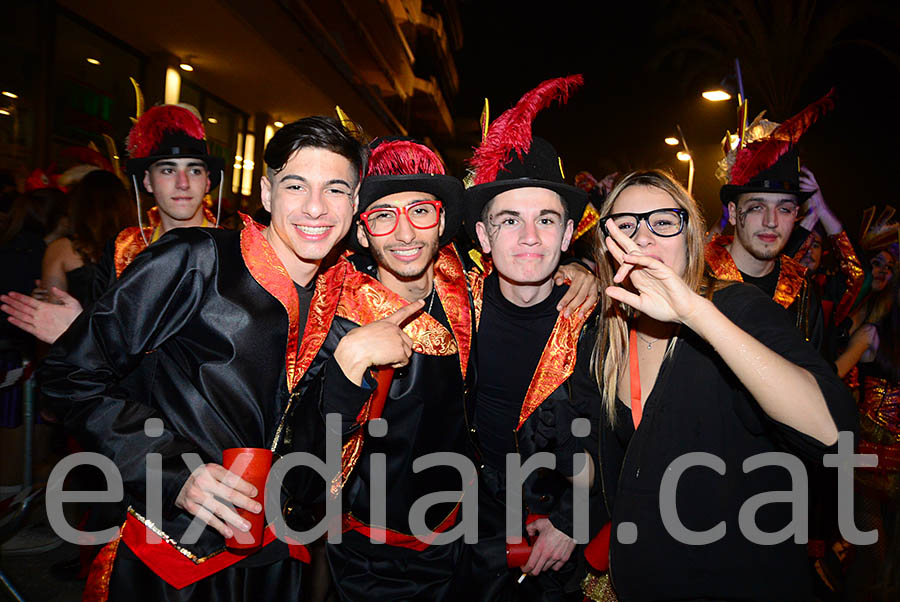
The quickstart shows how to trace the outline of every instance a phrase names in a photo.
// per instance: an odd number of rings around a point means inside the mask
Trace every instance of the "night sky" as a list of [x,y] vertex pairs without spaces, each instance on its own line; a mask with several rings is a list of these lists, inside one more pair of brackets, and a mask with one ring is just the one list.
[[[492,120],[543,79],[582,72],[586,83],[563,108],[548,108],[537,118],[533,131],[550,140],[561,154],[569,182],[577,171],[588,170],[598,179],[611,172],[643,167],[668,167],[686,183],[688,165],[675,160],[675,150],[662,142],[680,124],[696,161],[694,192],[709,221],[719,218],[718,182],[713,175],[725,130],[736,131],[736,102],[709,103],[699,94],[733,72],[733,57],[727,47],[711,55],[691,50],[711,45],[703,12],[716,2],[660,2],[604,3],[546,2],[524,11],[531,3],[464,0],[461,4],[465,41],[456,59],[462,85],[453,105],[457,118],[478,120],[485,96],[490,99]],[[852,234],[856,234],[860,209],[873,204],[900,204],[896,188],[899,130],[895,109],[900,79],[900,3],[858,2],[818,2],[810,27],[790,27],[783,13],[776,15],[769,3],[746,3],[760,18],[752,51],[739,50],[751,118],[765,107],[751,77],[772,74],[775,89],[786,79],[797,85],[796,100],[779,114],[767,113],[766,117],[781,122],[836,86],[838,107],[812,127],[801,142],[801,160],[815,172],[826,199]],[[801,12],[806,2],[784,3],[788,11]],[[795,77],[794,62],[807,67],[805,76]],[[766,40],[788,40],[786,48]],[[838,28],[837,35],[821,37]]]

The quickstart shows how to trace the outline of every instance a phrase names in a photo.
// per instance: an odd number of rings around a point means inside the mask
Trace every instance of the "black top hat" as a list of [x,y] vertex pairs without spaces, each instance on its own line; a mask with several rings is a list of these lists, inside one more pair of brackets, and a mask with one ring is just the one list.
[[466,190],[465,214],[466,229],[473,241],[477,241],[474,224],[479,221],[484,208],[491,199],[504,192],[518,188],[535,187],[548,189],[559,194],[566,205],[570,216],[577,223],[581,218],[587,203],[587,195],[582,189],[564,183],[558,154],[549,142],[539,137],[534,137],[529,150],[520,157],[515,151],[511,151],[511,158],[498,173],[494,181],[476,185]]
[[[587,203],[587,194],[581,190],[564,182],[560,158],[551,144],[542,138],[532,136],[532,122],[538,112],[555,101],[565,103],[571,91],[583,84],[582,75],[573,75],[544,81],[521,97],[519,101],[490,124],[483,136],[482,143],[475,151],[470,163],[474,169],[472,186],[466,190],[466,229],[474,242],[478,242],[475,232],[475,225],[479,220],[486,204],[500,193],[518,188],[537,187],[548,189],[558,193],[566,205],[571,218],[578,224]],[[483,125],[487,123],[487,102],[482,119]]]
[[[409,137],[376,138],[369,146],[371,154],[366,175],[360,187],[357,217],[376,201],[394,193],[412,191],[430,193],[441,201],[444,213],[444,230],[439,241],[440,246],[447,244],[454,238],[461,224],[461,207],[464,191],[463,183],[457,178],[446,175],[442,162],[434,152],[422,143]],[[365,251],[358,242],[355,229],[351,228],[347,238],[347,245],[358,251]]]
[[208,169],[211,189],[219,185],[224,167],[224,159],[209,155],[205,139],[205,133],[201,120],[190,110],[180,105],[160,105],[152,108],[142,114],[130,131],[127,140],[127,145],[130,157],[126,165],[127,174],[133,177],[143,191],[143,174],[153,163],[165,159],[198,159],[204,162]]
[[798,205],[804,203],[815,191],[802,191],[799,186],[799,158],[797,148],[792,148],[778,159],[773,165],[759,172],[743,185],[725,184],[720,190],[720,199],[725,205],[735,200],[738,195],[745,193],[775,193],[790,194],[796,196]]
[[[799,190],[799,163],[797,145],[801,137],[816,120],[834,106],[834,89],[804,109],[798,114],[779,125],[763,121],[761,113],[748,128],[741,124],[741,139],[736,147],[727,151],[723,163],[726,182],[720,190],[720,200],[726,205],[742,193],[760,192],[765,193],[785,193],[795,195],[800,205],[814,193]],[[763,127],[764,122],[775,129]],[[757,130],[761,135],[756,138]]]

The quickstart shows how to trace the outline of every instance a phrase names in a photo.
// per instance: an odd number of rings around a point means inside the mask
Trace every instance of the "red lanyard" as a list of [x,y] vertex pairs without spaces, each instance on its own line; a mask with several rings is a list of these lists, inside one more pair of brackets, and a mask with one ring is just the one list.
[[635,429],[638,427],[642,417],[641,388],[639,367],[637,334],[636,329],[631,328],[629,339],[629,355],[631,406],[632,417]]

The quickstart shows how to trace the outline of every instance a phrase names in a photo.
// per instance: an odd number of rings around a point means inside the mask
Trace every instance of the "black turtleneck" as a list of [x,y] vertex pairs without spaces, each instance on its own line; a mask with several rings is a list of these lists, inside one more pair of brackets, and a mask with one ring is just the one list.
[[780,261],[776,261],[775,265],[769,273],[760,277],[751,276],[743,272],[740,272],[744,282],[755,286],[763,291],[770,297],[774,297],[778,282],[780,273]]
[[479,442],[485,463],[499,469],[504,468],[506,453],[516,452],[514,434],[525,396],[544,349],[559,315],[556,306],[569,287],[556,285],[548,298],[531,307],[520,307],[507,300],[500,291],[498,276],[495,272],[485,279],[482,314],[477,334],[478,386],[475,409],[475,418],[478,429]]

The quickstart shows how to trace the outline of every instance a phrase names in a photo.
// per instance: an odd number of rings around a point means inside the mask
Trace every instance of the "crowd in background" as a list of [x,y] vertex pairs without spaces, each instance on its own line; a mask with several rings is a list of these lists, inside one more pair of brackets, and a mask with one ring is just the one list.
[[[798,212],[793,233],[783,252],[806,267],[812,294],[823,316],[824,336],[820,351],[852,392],[859,406],[861,451],[877,452],[884,462],[876,470],[856,471],[856,525],[861,529],[878,529],[879,537],[876,545],[855,547],[843,541],[835,530],[818,533],[818,544],[810,546],[811,569],[821,581],[823,597],[842,591],[863,591],[874,586],[880,591],[897,593],[900,556],[900,446],[893,439],[900,407],[872,409],[872,394],[896,395],[900,382],[900,290],[897,223],[890,210],[875,207],[860,214],[860,224],[840,224],[826,202],[827,192],[820,191],[811,171],[804,169],[801,184],[812,193]],[[0,261],[0,292],[15,291],[51,303],[90,305],[97,266],[105,247],[126,227],[138,225],[132,193],[119,174],[94,166],[63,186],[52,178],[30,179],[26,184],[7,173],[0,174]],[[7,382],[0,392],[0,444],[2,448],[2,497],[11,497],[20,478],[22,410],[21,382]],[[0,370],[6,374],[28,362],[40,362],[47,346],[4,319],[0,324]],[[57,419],[50,411],[40,411],[37,420],[43,435],[37,439],[38,480],[45,478],[55,459],[76,449],[54,425]],[[608,177],[602,185],[591,179],[592,202],[599,208],[615,181]],[[589,244],[577,244],[573,250],[585,264],[596,266]],[[87,562],[81,558],[69,575],[76,578],[85,576]],[[463,247],[477,246],[467,240]]]

